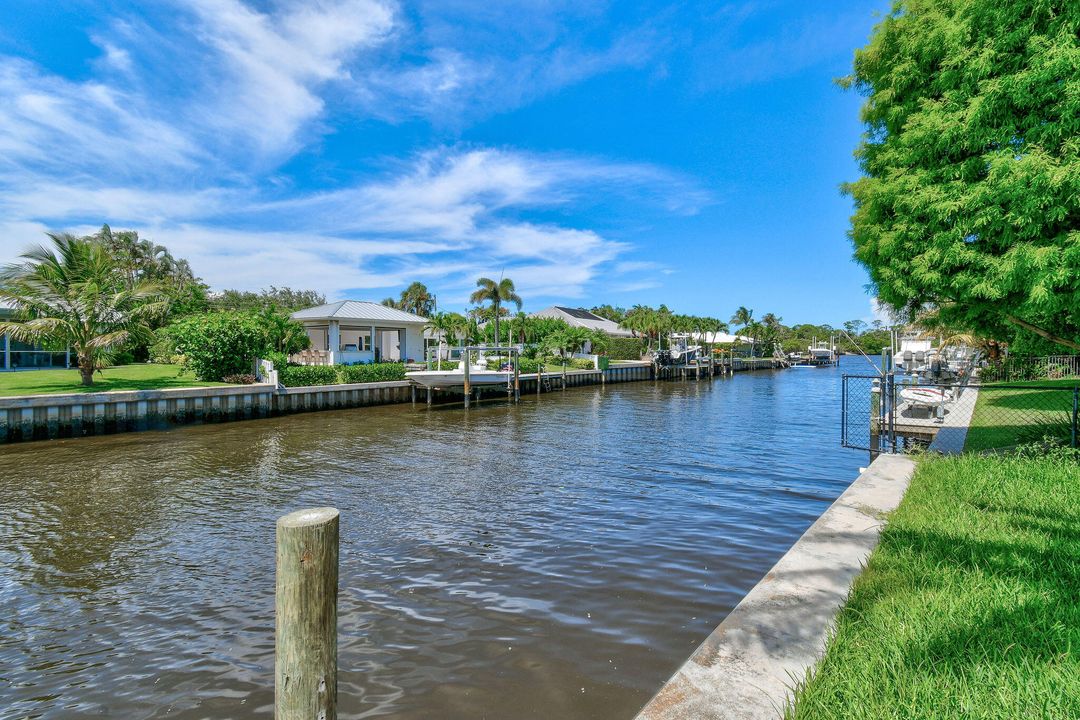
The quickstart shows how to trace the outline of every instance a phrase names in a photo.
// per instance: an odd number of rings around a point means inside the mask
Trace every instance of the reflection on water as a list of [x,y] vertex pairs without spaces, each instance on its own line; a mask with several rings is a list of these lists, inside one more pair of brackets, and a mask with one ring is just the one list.
[[0,451],[4,477],[0,490],[0,705],[15,717],[265,717],[272,713],[274,520],[302,506],[333,505],[342,510],[339,707],[344,718],[630,718],[743,595],[855,476],[863,455],[837,448],[839,369],[751,373],[714,381],[643,383],[584,388],[472,409],[397,406],[310,414],[277,419],[10,447]]

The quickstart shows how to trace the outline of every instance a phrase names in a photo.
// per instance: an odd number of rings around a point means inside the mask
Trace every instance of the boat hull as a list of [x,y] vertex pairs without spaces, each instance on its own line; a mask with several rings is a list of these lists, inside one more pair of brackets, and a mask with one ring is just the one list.
[[[406,378],[424,387],[437,388],[451,388],[464,387],[464,372],[454,370],[452,371],[415,371],[406,373]],[[507,372],[482,371],[470,373],[470,383],[473,387],[497,385],[507,385]]]

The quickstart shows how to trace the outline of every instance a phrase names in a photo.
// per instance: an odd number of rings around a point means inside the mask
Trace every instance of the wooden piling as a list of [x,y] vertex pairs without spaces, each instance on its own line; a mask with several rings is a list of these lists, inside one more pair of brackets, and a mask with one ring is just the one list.
[[470,407],[471,395],[470,359],[467,352],[463,360],[464,374],[464,384],[463,388],[464,392],[464,406],[467,410]]
[[296,511],[277,520],[276,585],[275,720],[336,720],[337,684],[337,612],[339,533],[339,512],[333,508],[326,507]]

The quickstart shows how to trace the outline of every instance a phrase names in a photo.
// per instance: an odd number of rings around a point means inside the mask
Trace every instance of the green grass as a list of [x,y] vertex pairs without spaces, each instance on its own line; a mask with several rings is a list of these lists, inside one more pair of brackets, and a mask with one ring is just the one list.
[[1080,465],[1068,458],[1019,459],[1012,457],[969,455],[923,459],[899,508],[890,517],[879,544],[854,586],[816,672],[798,688],[788,719],[823,720],[967,718],[1011,720],[1017,718],[1080,718]]
[[8,372],[0,373],[0,397],[45,394],[80,393],[125,390],[161,389],[226,385],[225,383],[198,381],[191,374],[179,375],[180,368],[174,365],[132,364],[104,369],[94,375],[94,385],[89,387],[81,385],[79,370],[60,369]]
[[1048,435],[1068,442],[1071,434],[1072,389],[1080,384],[1080,380],[1043,380],[1008,384],[1044,388],[1043,392],[997,387],[994,383],[980,387],[964,450],[973,451],[1011,447],[1022,443],[1037,441]]

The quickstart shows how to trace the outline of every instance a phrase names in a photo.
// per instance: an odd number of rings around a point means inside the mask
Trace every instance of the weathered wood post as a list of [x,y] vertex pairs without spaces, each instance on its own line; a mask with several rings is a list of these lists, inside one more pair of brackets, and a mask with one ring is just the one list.
[[333,508],[325,507],[293,512],[278,519],[276,527],[276,575],[275,720],[336,720],[337,684],[337,608],[339,541],[339,511]]
[[464,384],[463,388],[464,392],[464,406],[466,410],[470,407],[471,393],[471,381],[470,370],[471,358],[466,355],[463,357],[464,379]]
[[514,398],[515,402],[520,401],[520,353],[514,357],[514,386],[513,384]]

